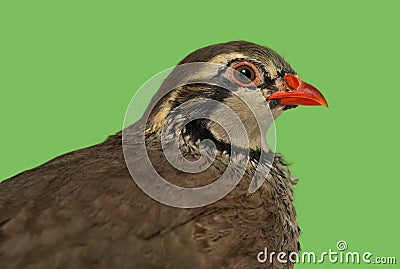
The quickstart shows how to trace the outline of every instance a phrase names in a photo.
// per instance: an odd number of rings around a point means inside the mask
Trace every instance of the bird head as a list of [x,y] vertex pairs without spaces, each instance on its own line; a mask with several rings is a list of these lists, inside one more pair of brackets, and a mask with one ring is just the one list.
[[[204,98],[211,99],[228,106],[234,111],[243,123],[250,139],[250,148],[256,150],[261,148],[261,138],[264,134],[260,130],[256,114],[261,115],[269,110],[272,120],[276,118],[284,111],[302,105],[314,106],[319,105],[328,107],[327,102],[322,94],[313,86],[301,80],[294,70],[281,56],[271,49],[253,43],[242,41],[227,42],[202,48],[190,54],[181,61],[164,82],[159,91],[163,96],[156,97],[157,104],[150,114],[147,133],[160,133],[164,125],[169,124],[167,118],[173,114],[182,118],[185,112],[182,108],[177,112],[173,110],[189,101],[198,102]],[[208,138],[226,144],[231,142],[226,131],[221,124],[211,120],[197,120],[191,122],[185,130],[189,136],[193,136],[197,139]],[[192,65],[195,63],[203,63],[205,64],[184,70],[182,66]],[[161,89],[180,84],[172,90],[165,94]],[[212,111],[218,108],[210,106],[208,110]],[[265,120],[267,123],[264,129],[268,127],[271,121]],[[229,116],[225,114],[225,119],[228,120]],[[219,116],[224,120],[224,115]]]

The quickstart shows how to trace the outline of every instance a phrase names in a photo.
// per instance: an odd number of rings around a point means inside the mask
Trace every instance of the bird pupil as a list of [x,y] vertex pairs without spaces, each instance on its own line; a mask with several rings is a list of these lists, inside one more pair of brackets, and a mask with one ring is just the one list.
[[246,66],[242,66],[244,67],[241,67],[238,71],[243,75],[252,81],[254,80],[254,75],[255,77],[253,70]]
[[242,69],[241,73],[247,77],[248,78],[252,77],[251,76],[251,72],[247,69]]
[[[252,82],[256,79],[256,75],[255,72],[251,66],[245,65],[241,65],[235,68],[235,70],[239,73],[234,74],[235,78],[240,82],[247,84],[250,82]],[[237,74],[240,73],[240,75]]]

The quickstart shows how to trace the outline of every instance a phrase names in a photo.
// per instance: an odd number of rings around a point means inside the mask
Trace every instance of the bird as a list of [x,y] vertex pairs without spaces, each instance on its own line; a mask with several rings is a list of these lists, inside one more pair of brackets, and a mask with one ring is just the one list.
[[[270,48],[247,41],[231,41],[202,47],[182,59],[163,83],[142,118],[98,144],[59,156],[35,168],[23,172],[0,183],[0,269],[21,268],[106,268],[175,269],[198,268],[202,269],[225,268],[236,269],[247,268],[294,268],[294,261],[281,262],[275,258],[262,262],[256,257],[265,249],[276,252],[298,253],[300,232],[293,197],[293,187],[297,182],[283,156],[275,152],[263,142],[264,130],[260,130],[257,114],[268,113],[273,121],[286,111],[302,105],[320,105],[328,107],[325,97],[312,85],[304,82],[284,58]],[[189,188],[208,185],[224,173],[234,152],[248,152],[240,180],[223,197],[191,206],[179,206],[180,198],[172,197],[171,192],[159,190],[168,201],[163,204],[162,197],[156,199],[147,193],[138,176],[146,177],[141,151],[126,155],[124,150],[144,142],[146,155],[159,175],[172,184]],[[167,158],[162,146],[162,136],[166,132],[177,144],[184,161],[194,162],[202,158],[208,150],[214,155],[211,163],[203,171],[192,173],[174,167]],[[242,129],[235,125],[231,128],[234,135],[244,130],[248,138],[244,146],[240,140],[228,136],[222,125],[231,119],[223,113],[213,113],[220,107],[230,107],[242,123]],[[172,128],[188,116],[197,116],[204,101],[217,102],[217,106],[207,106],[206,112],[223,120],[221,124],[200,116],[188,122],[178,131]],[[179,71],[182,66],[189,66],[190,72]],[[215,78],[216,83],[209,83],[209,77]],[[260,180],[252,181],[257,172]],[[168,86],[182,84],[165,91]],[[270,126],[267,119],[260,124]],[[212,142],[209,147],[201,141]],[[195,63],[200,63],[200,67],[191,67]],[[233,88],[228,90],[218,84]]]

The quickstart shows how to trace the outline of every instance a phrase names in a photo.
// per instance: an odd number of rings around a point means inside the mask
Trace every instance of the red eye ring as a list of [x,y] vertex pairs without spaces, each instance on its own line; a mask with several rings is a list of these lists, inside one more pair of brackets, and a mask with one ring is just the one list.
[[258,70],[256,66],[253,64],[249,62],[245,61],[233,65],[231,68],[234,70],[231,70],[233,80],[242,86],[248,86],[252,84],[258,84],[260,81],[260,75]]

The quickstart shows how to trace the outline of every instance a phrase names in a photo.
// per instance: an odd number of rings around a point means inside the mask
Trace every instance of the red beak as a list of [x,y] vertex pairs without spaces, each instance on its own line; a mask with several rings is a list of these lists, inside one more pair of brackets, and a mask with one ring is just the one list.
[[280,105],[284,106],[285,105],[306,105],[313,106],[322,105],[328,108],[327,102],[321,92],[311,85],[303,81],[296,75],[290,74],[286,74],[284,78],[286,82],[293,91],[283,92],[277,92],[270,95],[267,100],[277,99],[281,99]]

